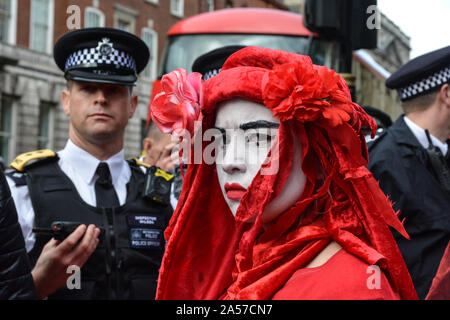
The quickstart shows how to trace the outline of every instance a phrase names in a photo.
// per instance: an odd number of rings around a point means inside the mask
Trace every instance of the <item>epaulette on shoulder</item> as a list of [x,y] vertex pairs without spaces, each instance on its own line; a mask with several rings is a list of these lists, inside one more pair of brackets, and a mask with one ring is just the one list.
[[132,162],[130,163],[134,164],[138,166],[142,166],[149,169],[150,165],[142,161],[141,161],[137,158],[133,158],[127,161]]
[[26,167],[32,164],[34,164],[45,159],[52,158],[56,158],[57,155],[54,151],[47,149],[43,150],[40,150],[24,153],[16,157],[12,163],[10,165],[12,168],[20,172],[23,172]]
[[[160,176],[162,177],[168,181],[172,180],[174,177],[175,176],[159,168],[158,167],[155,173],[156,176]],[[135,165],[139,167],[144,167],[147,169],[151,167],[150,165],[144,162],[143,162],[136,158],[132,158],[134,159],[127,160],[133,165]]]

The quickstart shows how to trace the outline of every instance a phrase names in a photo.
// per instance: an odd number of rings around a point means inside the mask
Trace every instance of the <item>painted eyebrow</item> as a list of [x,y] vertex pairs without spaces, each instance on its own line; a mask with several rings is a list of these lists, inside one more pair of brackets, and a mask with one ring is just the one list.
[[255,121],[246,123],[239,125],[240,129],[245,130],[263,128],[279,128],[279,124],[277,123],[267,121],[263,120],[257,120],[259,121]]
[[[267,121],[263,120],[257,120],[259,121],[254,121],[242,124],[239,127],[240,129],[246,131],[244,130],[263,128],[279,128],[279,124],[277,123]],[[218,127],[212,127],[215,129],[219,130],[222,134],[226,134],[226,129]]]

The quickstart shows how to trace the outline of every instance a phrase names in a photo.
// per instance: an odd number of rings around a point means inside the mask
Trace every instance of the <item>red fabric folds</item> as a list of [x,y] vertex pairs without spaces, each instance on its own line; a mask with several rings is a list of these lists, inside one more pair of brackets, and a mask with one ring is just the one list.
[[[341,300],[396,300],[400,298],[397,293],[393,291],[389,281],[383,273],[377,274],[375,279],[368,279],[368,273],[376,272],[375,268],[368,266],[362,261],[344,250],[341,250],[334,255],[323,265],[318,267],[299,269],[293,275],[286,283],[272,298],[276,300],[292,300],[296,299],[309,300],[320,300],[324,299]],[[344,290],[350,286],[353,290]]]
[[450,242],[447,246],[438,268],[438,270],[433,280],[429,291],[426,297],[426,300],[450,300]]
[[[369,265],[377,264],[385,274],[391,287],[403,299],[417,299],[411,279],[388,226],[392,227],[407,237],[405,230],[395,214],[389,201],[382,192],[371,174],[365,167],[367,163],[367,151],[363,137],[359,133],[360,126],[374,126],[373,120],[351,101],[349,91],[341,77],[324,67],[313,66],[309,58],[277,50],[249,47],[232,54],[219,74],[204,83],[202,99],[203,131],[214,126],[216,106],[219,102],[238,97],[265,104],[281,121],[278,137],[279,153],[275,154],[279,162],[279,171],[272,175],[257,174],[243,198],[234,218],[224,200],[218,183],[215,165],[200,164],[190,165],[185,176],[181,197],[165,236],[168,242],[159,277],[157,299],[271,299],[298,270],[303,268],[333,240],[345,250]],[[304,191],[295,205],[281,215],[269,226],[262,226],[261,214],[269,202],[281,192],[291,171],[294,137],[302,144],[302,167],[307,179]],[[252,223],[246,222],[249,218],[255,218]]]

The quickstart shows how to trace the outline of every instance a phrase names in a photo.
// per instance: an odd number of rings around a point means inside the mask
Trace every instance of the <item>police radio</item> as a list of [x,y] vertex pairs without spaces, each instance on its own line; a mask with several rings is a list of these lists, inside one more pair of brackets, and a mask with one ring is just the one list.
[[146,174],[144,190],[144,198],[157,202],[164,205],[168,205],[170,202],[170,198],[171,186],[174,176],[170,174],[155,166],[151,166],[153,167],[148,168]]
[[[57,240],[62,241],[83,223],[78,222],[66,221],[56,221],[52,223],[50,228],[33,228],[32,231],[37,234],[50,236]],[[104,231],[103,227],[97,227],[101,230],[99,238],[103,235]]]

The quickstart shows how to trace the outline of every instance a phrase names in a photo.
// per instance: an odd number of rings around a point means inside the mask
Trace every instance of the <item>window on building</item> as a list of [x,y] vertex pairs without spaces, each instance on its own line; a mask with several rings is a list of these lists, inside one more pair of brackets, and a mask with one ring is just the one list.
[[135,31],[135,21],[136,15],[137,17],[139,13],[135,10],[119,4],[115,4],[114,23],[115,28],[132,33],[136,32]]
[[31,38],[30,43],[30,48],[37,51],[50,53],[53,40],[53,9],[54,5],[53,0],[32,0],[31,5],[31,25],[30,34]]
[[1,0],[0,3],[0,41],[3,42],[8,42],[9,38],[9,33],[11,21],[11,0]]
[[105,25],[105,17],[104,13],[100,10],[96,8],[92,7],[87,7],[85,10],[85,26],[86,28],[97,27],[104,27]]
[[131,28],[131,23],[128,21],[120,19],[118,19],[117,24],[117,28],[124,31],[128,31],[128,33]]
[[227,0],[226,3],[225,7],[228,8],[233,8],[234,6],[232,1],[231,0]]
[[53,149],[53,144],[54,112],[55,106],[51,103],[41,102],[39,109],[39,125],[38,138],[38,142],[37,149]]
[[158,35],[156,31],[147,27],[142,29],[142,40],[146,43],[149,48],[150,54],[150,59],[147,66],[144,70],[142,74],[143,77],[150,80],[155,80],[157,73],[157,65],[158,43]]
[[214,0],[207,0],[207,10],[210,11],[214,11]]
[[17,0],[0,0],[0,42],[5,42],[11,44],[15,44],[16,33],[17,13]]
[[3,159],[4,163],[8,163],[11,159],[10,160],[11,153],[10,155],[12,132],[12,125],[13,103],[13,98],[5,95],[2,95],[0,103],[0,155]]
[[172,14],[179,17],[183,17],[184,15],[184,0],[171,0],[171,4],[170,9]]

